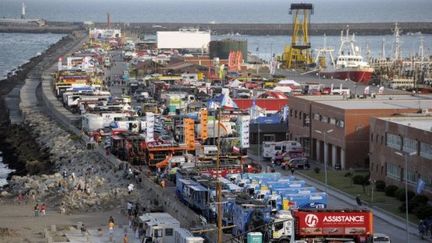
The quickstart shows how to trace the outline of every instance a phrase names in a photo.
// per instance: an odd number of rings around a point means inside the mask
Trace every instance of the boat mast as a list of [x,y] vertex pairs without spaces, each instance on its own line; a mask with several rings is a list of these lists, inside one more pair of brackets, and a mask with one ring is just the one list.
[[396,61],[401,59],[400,38],[401,28],[400,30],[398,24],[396,21],[394,31],[395,41],[394,60]]

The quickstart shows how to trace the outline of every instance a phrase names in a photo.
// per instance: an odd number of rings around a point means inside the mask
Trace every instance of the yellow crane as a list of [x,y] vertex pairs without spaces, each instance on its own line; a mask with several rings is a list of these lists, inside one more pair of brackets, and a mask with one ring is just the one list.
[[309,65],[313,63],[311,55],[311,45],[309,39],[310,16],[313,14],[313,5],[309,3],[293,3],[290,7],[290,13],[293,17],[291,43],[290,45],[285,47],[282,57],[283,66],[287,68],[305,68]]

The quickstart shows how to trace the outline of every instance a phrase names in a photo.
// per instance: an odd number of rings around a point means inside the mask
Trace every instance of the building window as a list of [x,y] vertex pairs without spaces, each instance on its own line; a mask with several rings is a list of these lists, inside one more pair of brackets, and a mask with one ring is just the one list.
[[407,138],[404,137],[403,142],[403,151],[410,153],[415,152],[417,153],[417,146],[418,142],[417,141],[413,139]]
[[408,170],[407,173],[407,181],[411,183],[417,183],[417,175],[414,171]]
[[371,133],[370,138],[371,143],[373,143],[373,133]]
[[421,142],[420,147],[420,156],[427,159],[432,159],[432,145],[430,144],[425,143]]
[[391,163],[387,163],[386,170],[386,176],[389,177],[396,179],[400,179],[400,168],[397,166]]
[[173,236],[173,229],[171,228],[166,228],[165,231],[165,236]]
[[320,119],[320,115],[316,113],[313,115],[314,120],[315,120],[319,121]]
[[299,115],[299,119],[303,118],[302,117],[302,112],[300,110]]
[[293,110],[291,109],[289,110],[290,116],[291,118],[293,115]]
[[331,125],[335,125],[336,123],[336,119],[334,118],[330,118],[330,123]]
[[381,136],[381,145],[385,144],[384,143],[384,136]]
[[294,113],[294,117],[297,118],[297,110],[295,110]]
[[263,137],[263,141],[266,142],[270,142],[275,141],[275,135],[273,134],[264,134]]
[[321,117],[321,122],[328,123],[328,117],[324,116]]
[[399,150],[401,149],[402,144],[402,140],[400,136],[398,135],[387,133],[386,136],[386,146],[389,147]]
[[336,126],[340,128],[344,128],[344,121],[342,120],[337,120],[336,122]]

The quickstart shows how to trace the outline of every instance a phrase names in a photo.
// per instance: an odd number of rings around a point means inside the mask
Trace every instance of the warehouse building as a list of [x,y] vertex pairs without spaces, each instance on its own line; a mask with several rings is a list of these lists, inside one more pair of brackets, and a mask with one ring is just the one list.
[[432,96],[420,95],[422,96],[400,95],[381,95],[374,98],[369,97],[364,99],[356,98],[351,99],[341,96],[294,96],[289,98],[289,138],[300,142],[305,148],[306,154],[312,159],[330,165],[335,168],[347,169],[352,168],[369,168],[369,121],[370,117],[391,116],[402,113],[412,113],[421,112],[422,109],[428,109],[432,108]]

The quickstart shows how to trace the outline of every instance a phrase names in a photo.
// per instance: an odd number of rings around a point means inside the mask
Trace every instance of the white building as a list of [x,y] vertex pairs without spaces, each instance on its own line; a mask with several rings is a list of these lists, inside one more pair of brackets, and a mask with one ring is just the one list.
[[209,43],[211,39],[210,31],[200,31],[197,29],[181,29],[178,31],[157,31],[157,45],[158,49],[197,49],[202,50],[207,52]]

